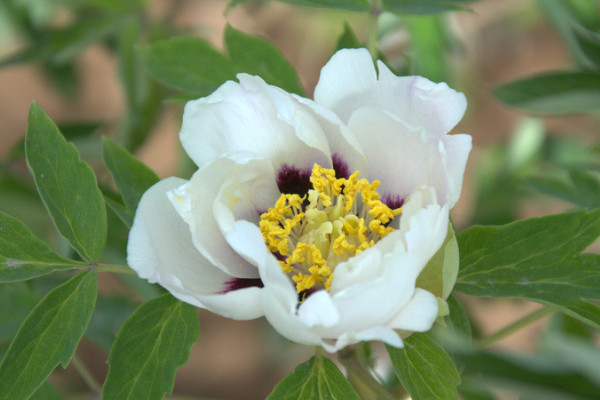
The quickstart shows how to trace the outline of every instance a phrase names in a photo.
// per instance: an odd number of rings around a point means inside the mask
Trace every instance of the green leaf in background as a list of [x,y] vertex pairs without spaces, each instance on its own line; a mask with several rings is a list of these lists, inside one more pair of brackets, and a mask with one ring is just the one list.
[[[469,316],[462,304],[452,295],[447,300],[449,311],[449,315],[443,318],[448,324],[448,329],[452,331],[456,335],[469,341],[472,339],[472,328]],[[441,328],[445,330],[446,328]]]
[[322,400],[326,399],[337,400],[360,400],[359,396],[335,364],[327,358],[320,356],[315,356],[297,367],[285,378],[277,384],[273,391],[267,398],[267,400]]
[[196,93],[200,95],[206,95],[212,92],[225,81],[235,78],[235,72],[229,61],[206,41],[195,37],[177,37],[138,47],[141,59],[148,72],[153,78],[166,85],[173,88]]
[[449,82],[449,77],[448,73],[449,69],[446,58],[448,52],[449,42],[452,36],[448,32],[445,25],[445,19],[438,15],[430,15],[426,16],[408,16],[403,19],[410,33],[411,61],[411,74],[424,76],[435,82]]
[[464,366],[463,375],[464,379],[473,379],[491,386],[504,389],[521,394],[521,398],[552,400],[596,400],[600,391],[600,385],[564,365],[544,356],[533,356],[527,357],[505,354],[486,352],[475,352],[469,349],[454,349],[453,353],[458,361]]
[[529,185],[541,192],[567,201],[581,207],[591,209],[600,208],[600,177],[598,173],[573,168],[568,170],[568,175],[564,178],[564,174],[554,173],[546,175],[532,176],[526,180]]
[[116,144],[110,139],[103,137],[103,161],[121,194],[125,205],[129,212],[130,221],[132,221],[139,201],[144,192],[159,180],[156,174],[141,162],[134,157],[127,151]]
[[106,240],[106,210],[101,193],[98,188],[93,170],[81,159],[75,146],[66,142],[53,122],[35,102],[30,109],[25,143],[27,163],[39,193],[58,230],[83,259],[93,263],[99,258]]
[[32,234],[30,230],[20,221],[0,211],[0,283],[12,282],[30,279],[45,275],[55,271],[86,267],[85,264],[61,257],[49,248],[47,244]]
[[228,52],[233,64],[234,69],[238,72],[243,72],[254,75],[258,75],[268,83],[279,87],[289,92],[295,93],[299,95],[304,95],[304,93],[295,70],[279,49],[267,40],[257,36],[252,36],[235,29],[228,25],[225,31],[225,40]]
[[548,73],[527,78],[506,84],[492,89],[492,93],[501,101],[510,106],[534,112],[561,114],[587,112],[600,109],[600,74],[588,72],[565,72]]
[[123,323],[132,315],[136,308],[132,301],[127,298],[119,296],[98,296],[95,309],[87,328],[85,335],[86,339],[94,343],[109,353],[118,332]]
[[95,304],[97,289],[97,275],[95,271],[89,271],[77,275],[48,293],[32,311],[23,323],[0,364],[0,399],[18,400],[29,398],[46,379],[59,363],[66,367],[73,355],[90,319]]
[[357,37],[348,23],[346,22],[344,25],[344,30],[338,39],[335,49],[338,50],[346,48],[350,49],[357,48],[361,48],[366,46],[361,43]]
[[470,10],[464,5],[478,1],[476,0],[384,0],[383,10],[399,14],[431,14],[440,13],[448,11],[463,11]]
[[458,235],[461,266],[455,290],[474,296],[507,297],[526,299],[557,307],[560,310],[598,328],[600,327],[600,308],[584,300],[600,300],[600,254],[578,254],[597,239],[600,234],[600,209],[592,212],[580,211],[528,219],[501,226],[474,226]]
[[370,5],[368,0],[278,0],[278,1],[292,4],[296,5],[317,7],[321,7],[333,9],[341,9],[353,11],[366,11],[370,9]]
[[181,302],[169,294],[165,294],[142,305],[124,324],[118,334],[107,362],[110,367],[102,392],[102,399],[109,400],[148,399],[146,400],[160,399],[172,390],[177,369],[186,362],[189,357],[191,347],[198,338],[200,330],[195,307]]
[[3,285],[0,290],[0,360],[8,346],[18,330],[23,321],[39,301],[39,297],[35,295],[25,282],[18,282],[7,285]]
[[457,386],[460,382],[460,376],[453,361],[443,348],[426,333],[414,333],[404,340],[404,348],[400,349],[387,345],[386,347],[391,359],[394,370],[403,386],[414,400],[449,400],[458,399]]

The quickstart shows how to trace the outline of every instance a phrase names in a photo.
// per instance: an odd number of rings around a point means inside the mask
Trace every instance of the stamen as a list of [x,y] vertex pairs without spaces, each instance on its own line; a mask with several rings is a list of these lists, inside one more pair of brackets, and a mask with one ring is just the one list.
[[356,171],[347,177],[336,178],[335,169],[328,169],[315,164],[309,179],[312,187],[305,196],[283,193],[270,210],[261,215],[259,226],[266,244],[270,251],[277,255],[282,269],[295,282],[297,291],[304,299],[306,295],[320,289],[330,290],[336,266],[367,249],[394,230],[389,224],[393,219],[402,214],[402,207],[392,209],[380,201],[380,196],[376,189],[381,184],[377,180],[370,182],[365,179],[357,179],[360,172]]

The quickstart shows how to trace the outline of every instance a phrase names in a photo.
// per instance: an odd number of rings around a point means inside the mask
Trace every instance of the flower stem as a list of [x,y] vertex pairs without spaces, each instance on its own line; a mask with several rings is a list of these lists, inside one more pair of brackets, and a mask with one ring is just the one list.
[[379,7],[378,0],[371,0],[371,9],[369,17],[367,30],[368,32],[367,47],[373,59],[377,61],[378,55],[378,50],[377,46],[379,30],[378,29],[378,22],[381,11]]
[[101,394],[102,389],[100,385],[96,380],[88,369],[79,358],[77,355],[74,355],[71,360],[71,363],[77,371],[80,376],[90,389],[92,391],[93,397],[97,397]]
[[532,312],[508,325],[494,333],[484,338],[477,342],[475,347],[478,349],[483,349],[507,337],[528,325],[546,316],[553,314],[555,310],[548,307],[543,307]]
[[396,398],[389,392],[374,378],[372,374],[365,369],[356,356],[356,350],[352,348],[346,348],[338,353],[338,357],[340,362],[346,369],[348,375],[348,379],[359,393],[362,400],[393,400]]
[[99,272],[109,272],[125,274],[134,275],[136,274],[135,271],[128,267],[123,265],[110,264],[106,264],[100,263],[95,265],[95,269]]

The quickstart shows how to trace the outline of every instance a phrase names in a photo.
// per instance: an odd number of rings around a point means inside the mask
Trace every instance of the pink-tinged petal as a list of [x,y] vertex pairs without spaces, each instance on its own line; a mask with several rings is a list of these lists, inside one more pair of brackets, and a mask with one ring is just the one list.
[[194,245],[208,260],[230,276],[241,278],[258,278],[258,269],[237,254],[226,241],[225,236],[233,227],[234,221],[242,219],[258,222],[260,211],[272,206],[279,196],[272,168],[268,161],[239,153],[210,162],[195,173],[190,181],[168,194],[170,199],[183,220],[189,225]]
[[[129,235],[128,248],[128,263],[140,276],[152,283],[158,283],[179,299],[199,307],[236,319],[251,319],[262,316],[261,290],[255,286],[222,294],[232,277],[212,265],[193,245],[189,228],[174,209],[167,197],[167,192],[187,182],[177,178],[169,178],[159,182],[150,188],[142,197]],[[244,306],[240,307],[238,302],[243,302]]]
[[292,95],[276,87],[268,85],[260,78],[244,74],[238,74],[240,83],[229,81],[208,97],[188,102],[185,107],[180,135],[183,147],[194,162],[200,166],[224,155],[238,152],[253,153],[260,157],[271,160],[274,170],[283,164],[309,168],[316,162],[326,165],[330,153],[327,141],[315,119]]
[[444,83],[437,84],[419,76],[397,77],[380,61],[377,65],[379,72],[378,77],[370,54],[364,49],[345,49],[337,52],[322,69],[320,78],[315,90],[315,101],[332,110],[346,123],[354,112],[363,107],[374,107],[394,114],[410,125],[416,128],[423,128],[428,135],[440,136],[448,132],[460,121],[466,108],[466,100],[464,95],[451,89]]
[[416,332],[423,332],[427,331],[431,328],[437,317],[438,311],[438,303],[434,295],[423,289],[417,288],[411,300],[392,320],[389,324],[391,328],[411,331]]

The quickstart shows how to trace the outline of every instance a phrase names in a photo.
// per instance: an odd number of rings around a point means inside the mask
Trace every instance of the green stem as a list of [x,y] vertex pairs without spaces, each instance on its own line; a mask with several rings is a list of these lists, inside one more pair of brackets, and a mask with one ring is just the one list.
[[130,268],[124,265],[108,264],[98,263],[100,264],[96,264],[95,269],[99,272],[109,272],[125,274],[134,275],[136,274],[136,272]]
[[346,348],[338,353],[338,357],[340,362],[346,369],[350,381],[360,395],[363,400],[395,400],[396,398],[389,392],[374,378],[372,374],[365,369],[356,356],[356,350],[352,348]]
[[505,338],[536,321],[546,316],[553,314],[555,310],[548,307],[543,307],[532,312],[490,335],[480,340],[476,345],[476,349],[483,349]]
[[378,55],[378,50],[377,46],[378,40],[378,21],[381,11],[378,4],[378,0],[372,0],[371,5],[371,9],[369,17],[367,29],[368,33],[367,43],[367,47],[373,59],[377,61]]
[[102,389],[100,384],[96,380],[91,373],[83,363],[78,357],[77,355],[74,355],[71,360],[71,363],[77,371],[83,380],[87,385],[93,393],[93,397],[97,397],[101,393]]

